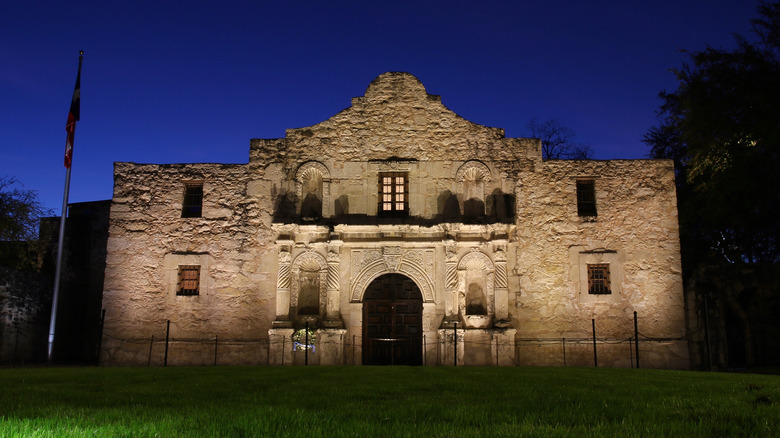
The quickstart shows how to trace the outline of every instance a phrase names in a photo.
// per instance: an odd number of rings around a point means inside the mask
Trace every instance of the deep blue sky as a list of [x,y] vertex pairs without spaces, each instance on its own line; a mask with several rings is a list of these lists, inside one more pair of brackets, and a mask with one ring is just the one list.
[[648,153],[641,136],[656,123],[659,91],[677,87],[671,70],[686,60],[680,49],[699,50],[706,46],[734,48],[732,33],[749,34],[749,20],[756,16],[754,0],[555,1],[275,1],[57,1],[11,0],[0,6],[0,176],[12,176],[39,193],[40,201],[59,215],[65,175],[63,160],[66,120],[77,69],[78,50],[84,50],[81,116],[76,132],[70,202],[111,199],[113,161],[148,163],[201,162],[245,163],[248,158],[249,138],[283,138],[285,129],[313,125],[349,106],[351,97],[361,96],[372,79],[386,71],[408,71],[419,78],[430,94],[439,94],[447,107],[473,122],[505,129],[508,137],[525,137],[528,120],[555,118],[577,132],[577,141],[591,144],[597,158],[644,158]]

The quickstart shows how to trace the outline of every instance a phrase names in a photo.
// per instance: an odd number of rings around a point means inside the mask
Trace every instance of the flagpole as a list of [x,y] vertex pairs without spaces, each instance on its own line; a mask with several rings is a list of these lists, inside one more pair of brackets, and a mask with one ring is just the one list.
[[48,339],[48,363],[52,362],[59,294],[63,255],[65,227],[68,205],[69,190],[71,174],[71,166],[73,143],[75,132],[75,122],[79,120],[80,112],[80,77],[84,51],[80,51],[77,78],[66,127],[67,134],[65,162],[66,172],[66,176],[58,240],[58,245],[51,314]]
[[67,211],[71,172],[71,168],[67,168],[61,218],[60,220],[56,266],[51,315],[48,342],[48,360],[51,364],[55,334],[55,330],[57,314],[59,293],[61,276],[61,271],[63,255],[63,250],[65,227]]

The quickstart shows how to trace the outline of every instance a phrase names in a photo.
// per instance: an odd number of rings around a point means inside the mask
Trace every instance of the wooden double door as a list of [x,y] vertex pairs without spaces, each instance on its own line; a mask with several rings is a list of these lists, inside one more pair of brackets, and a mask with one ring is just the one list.
[[416,284],[406,276],[399,274],[385,274],[374,280],[368,287],[364,295],[363,310],[363,365],[422,365],[422,295]]

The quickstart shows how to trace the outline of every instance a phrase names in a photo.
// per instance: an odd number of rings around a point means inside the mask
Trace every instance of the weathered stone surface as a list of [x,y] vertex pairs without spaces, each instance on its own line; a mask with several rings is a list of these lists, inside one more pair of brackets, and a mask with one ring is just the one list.
[[[638,312],[644,366],[687,368],[676,202],[672,162],[648,160],[542,161],[539,140],[505,138],[503,130],[474,124],[451,112],[414,77],[405,73],[386,73],[375,79],[353,105],[320,124],[288,130],[284,139],[252,139],[247,164],[116,164],[104,299],[107,339],[103,348],[104,364],[147,364],[151,337],[164,339],[167,320],[175,339],[235,339],[218,363],[297,363],[301,352],[290,352],[292,332],[308,321],[317,332],[320,344],[309,363],[334,364],[362,363],[365,289],[382,275],[397,273],[412,279],[422,298],[420,358],[427,365],[452,363],[456,339],[452,331],[457,323],[459,363],[470,365],[563,365],[563,338],[572,339],[567,364],[587,364],[587,348],[572,340],[592,337],[592,320],[596,320],[599,338],[627,339],[633,335],[633,311]],[[408,216],[392,218],[379,215],[379,174],[390,171],[406,177]],[[177,346],[175,364],[204,364],[214,360],[205,340]],[[608,264],[612,282],[610,295],[588,294],[587,264]],[[577,208],[577,180],[594,180],[597,217],[580,217]],[[177,295],[178,266],[200,265],[200,293],[195,296]],[[202,217],[181,218],[186,182],[203,183]],[[601,344],[604,365],[632,366],[629,344]]]

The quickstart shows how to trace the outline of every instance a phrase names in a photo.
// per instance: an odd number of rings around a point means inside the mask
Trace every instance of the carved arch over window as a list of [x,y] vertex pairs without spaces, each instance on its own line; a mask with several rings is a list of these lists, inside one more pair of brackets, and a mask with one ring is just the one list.
[[483,316],[492,317],[495,313],[494,297],[495,271],[493,261],[485,254],[475,249],[462,257],[458,265],[458,301],[461,314],[467,316]]
[[331,179],[329,169],[323,164],[316,161],[310,161],[302,164],[298,169],[295,176],[296,186],[296,191],[298,202],[297,211],[301,218],[312,220],[330,216],[330,183]]
[[296,257],[292,264],[291,273],[291,295],[290,299],[291,315],[298,317],[319,317],[324,315],[326,300],[327,274],[327,264],[325,257],[313,251],[306,251]]
[[463,215],[471,218],[480,217],[485,215],[485,204],[489,188],[489,184],[492,178],[489,168],[483,162],[472,160],[465,163],[457,170],[455,178],[457,185],[456,192],[461,194],[463,205]]

